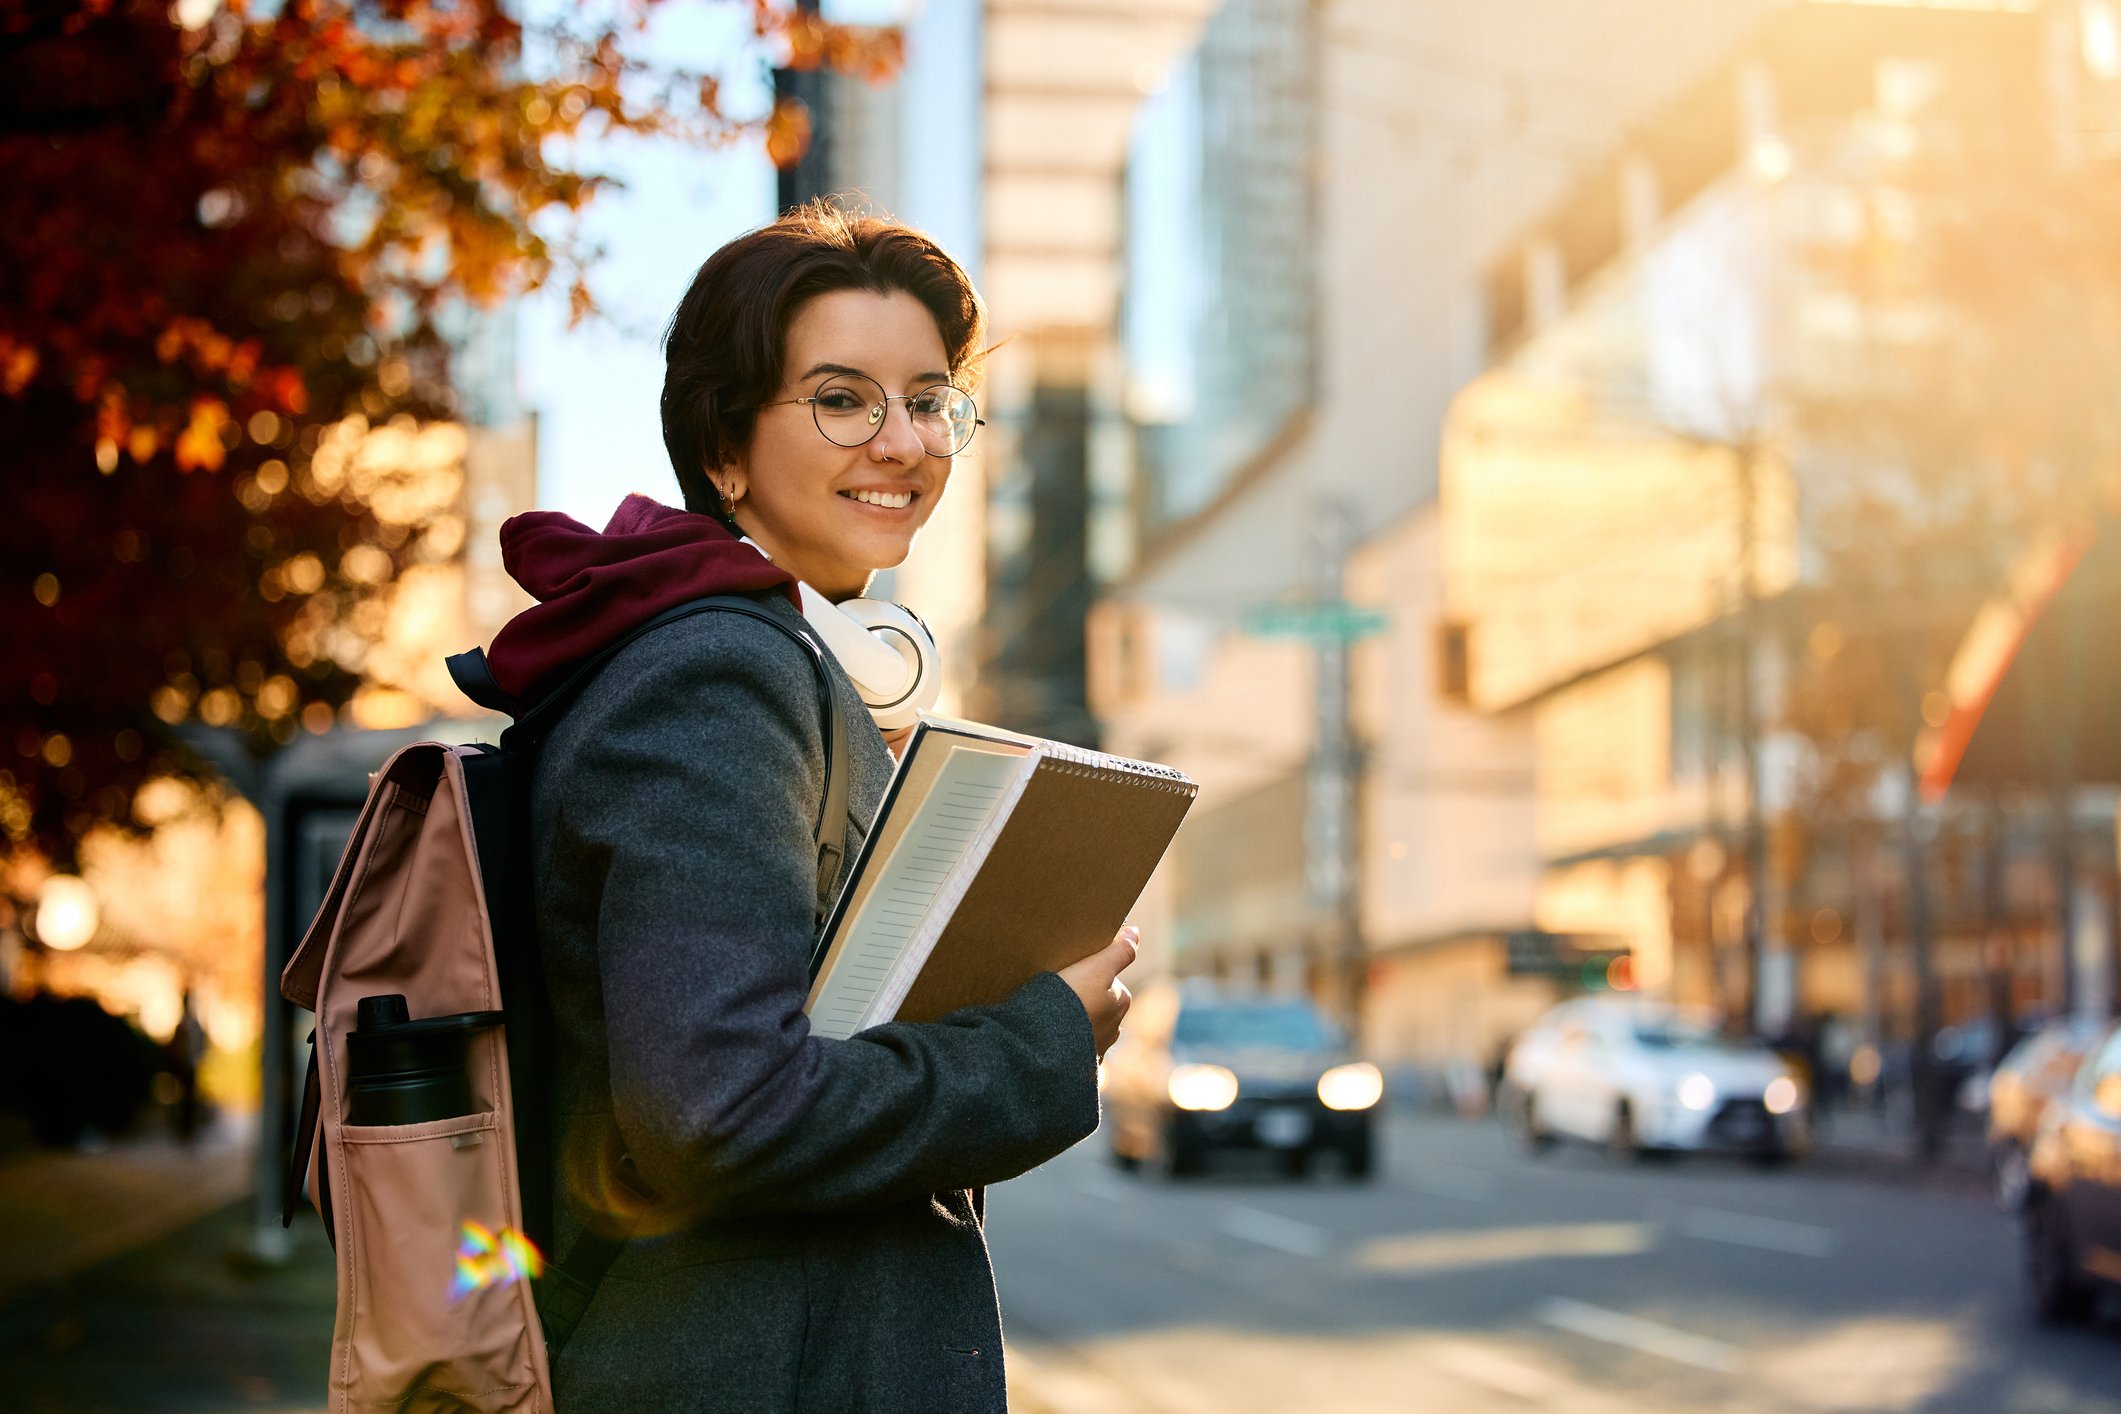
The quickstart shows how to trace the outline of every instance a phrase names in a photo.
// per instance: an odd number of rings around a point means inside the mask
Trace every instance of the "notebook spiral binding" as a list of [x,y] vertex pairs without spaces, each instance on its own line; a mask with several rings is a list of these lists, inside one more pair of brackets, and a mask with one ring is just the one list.
[[1180,772],[1168,767],[1088,752],[1076,747],[1063,752],[1055,749],[1053,744],[1048,746],[1045,759],[1052,769],[1074,777],[1105,780],[1120,779],[1143,788],[1166,793],[1189,796],[1197,794],[1197,784]]

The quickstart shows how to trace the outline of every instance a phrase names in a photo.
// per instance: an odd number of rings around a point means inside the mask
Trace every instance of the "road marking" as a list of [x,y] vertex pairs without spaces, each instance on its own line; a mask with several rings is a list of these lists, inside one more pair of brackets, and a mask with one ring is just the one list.
[[1199,1393],[1180,1373],[1138,1368],[1122,1371],[1116,1362],[1086,1346],[1038,1342],[1034,1356],[1019,1342],[1005,1342],[1005,1368],[1008,1378],[1008,1407],[1044,1414],[1222,1414],[1219,1406]]
[[1532,1403],[1552,1404],[1563,1391],[1566,1383],[1538,1367],[1477,1344],[1456,1341],[1437,1345],[1427,1352],[1437,1366],[1450,1374]]
[[1267,1212],[1235,1204],[1225,1204],[1218,1228],[1226,1234],[1294,1255],[1313,1257],[1324,1256],[1330,1249],[1329,1234],[1322,1228]]
[[1377,1238],[1364,1243],[1351,1260],[1357,1268],[1390,1275],[1419,1275],[1472,1267],[1577,1256],[1619,1256],[1639,1254],[1656,1246],[1659,1233],[1655,1225],[1643,1222],[1536,1225],[1507,1228],[1409,1233]]
[[1836,1233],[1824,1227],[1761,1216],[1692,1207],[1681,1214],[1675,1230],[1688,1237],[1815,1258],[1826,1258],[1835,1251]]
[[1505,1394],[1531,1405],[1568,1411],[1572,1414],[1642,1414],[1646,1407],[1638,1398],[1623,1401],[1500,1350],[1470,1341],[1451,1340],[1435,1344],[1422,1351],[1428,1362],[1452,1377]]
[[1542,1323],[1586,1337],[1706,1370],[1729,1371],[1736,1368],[1737,1352],[1731,1345],[1624,1313],[1564,1298],[1552,1298],[1540,1304],[1534,1315]]

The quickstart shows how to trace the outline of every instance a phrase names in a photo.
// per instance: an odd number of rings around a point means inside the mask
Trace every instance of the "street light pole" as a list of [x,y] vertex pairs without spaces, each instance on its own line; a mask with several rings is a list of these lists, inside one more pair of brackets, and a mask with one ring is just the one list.
[[[1353,728],[1350,659],[1356,629],[1345,625],[1313,635],[1315,659],[1315,741],[1307,768],[1306,849],[1308,882],[1319,927],[1318,944],[1332,976],[1332,1000],[1351,1037],[1359,1035],[1367,959],[1359,926],[1359,840],[1357,809],[1358,749]],[[1329,499],[1320,503],[1313,528],[1312,585],[1313,599],[1321,611],[1344,604],[1346,559],[1353,543],[1353,520],[1347,506]]]
[[1760,730],[1755,678],[1758,649],[1757,516],[1757,439],[1748,434],[1733,447],[1738,505],[1736,701],[1737,729],[1744,778],[1742,839],[1746,893],[1740,943],[1745,984],[1745,1030],[1758,1034],[1762,1024],[1768,862],[1761,773]]

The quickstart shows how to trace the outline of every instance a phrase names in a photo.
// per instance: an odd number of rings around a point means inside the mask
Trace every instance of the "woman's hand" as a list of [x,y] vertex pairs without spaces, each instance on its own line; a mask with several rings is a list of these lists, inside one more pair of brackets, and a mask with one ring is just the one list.
[[1105,949],[1066,968],[1057,973],[1077,995],[1084,1006],[1093,1027],[1096,1053],[1100,1060],[1119,1034],[1120,1025],[1131,1003],[1130,992],[1117,976],[1136,959],[1139,948],[1139,930],[1131,926],[1123,927]]
[[884,742],[895,760],[902,759],[905,746],[912,736],[916,728],[914,725],[882,733]]

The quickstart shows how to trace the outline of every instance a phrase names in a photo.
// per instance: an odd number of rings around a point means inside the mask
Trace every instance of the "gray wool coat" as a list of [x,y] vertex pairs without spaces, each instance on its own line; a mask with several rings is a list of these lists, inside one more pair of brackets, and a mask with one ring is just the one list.
[[[560,1411],[982,1411],[1006,1409],[997,1297],[984,1234],[984,1186],[1023,1173],[1086,1136],[1098,1122],[1093,1032],[1082,1004],[1055,974],[1039,975],[1006,1002],[926,1024],[887,1024],[841,1042],[811,1036],[803,1012],[815,893],[813,829],[823,792],[823,740],[814,668],[798,644],[743,615],[705,613],[658,628],[622,650],[584,691],[543,748],[534,799],[539,937],[554,1013],[561,1253],[580,1229],[567,1207],[589,1215],[625,1206],[612,1179],[622,1152],[654,1198],[553,1368]],[[852,860],[889,777],[891,759],[851,684],[841,678],[852,750],[848,858]]]

